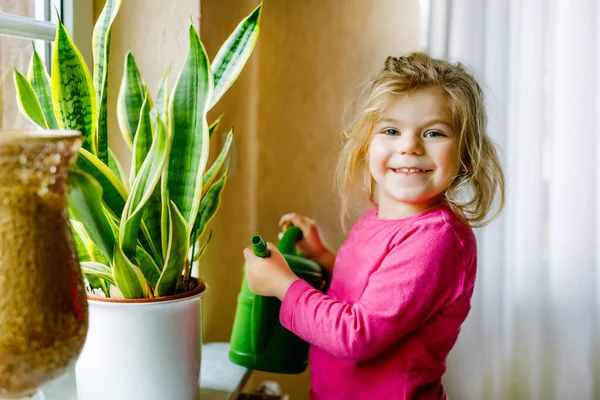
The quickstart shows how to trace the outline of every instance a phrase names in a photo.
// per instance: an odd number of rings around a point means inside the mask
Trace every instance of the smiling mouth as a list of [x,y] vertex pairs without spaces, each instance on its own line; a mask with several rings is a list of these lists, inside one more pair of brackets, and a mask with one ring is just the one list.
[[431,172],[431,170],[426,170],[415,168],[391,168],[392,171],[396,173],[409,174],[422,174],[424,173]]

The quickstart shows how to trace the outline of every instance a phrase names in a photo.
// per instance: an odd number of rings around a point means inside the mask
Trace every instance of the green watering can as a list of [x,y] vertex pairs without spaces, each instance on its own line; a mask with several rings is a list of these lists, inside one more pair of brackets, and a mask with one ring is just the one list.
[[[230,343],[229,358],[234,363],[251,369],[275,373],[294,374],[304,372],[308,365],[309,344],[282,326],[279,321],[279,313],[281,305],[281,301],[275,297],[266,297],[253,294],[247,284],[244,265],[244,276],[238,300]],[[295,250],[296,242],[302,238],[302,233],[299,228],[292,226],[286,230],[277,248],[284,256],[293,272],[316,289],[323,291],[327,282],[321,267],[313,261],[297,255]],[[252,244],[256,255],[263,257],[269,257],[269,252],[265,243],[260,236],[256,235],[252,237]]]

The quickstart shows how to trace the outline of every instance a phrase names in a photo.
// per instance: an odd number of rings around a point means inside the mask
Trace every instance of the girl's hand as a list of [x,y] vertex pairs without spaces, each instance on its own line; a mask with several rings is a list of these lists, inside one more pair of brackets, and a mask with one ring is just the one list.
[[313,259],[318,257],[328,251],[321,237],[320,229],[314,220],[295,213],[290,213],[282,216],[279,223],[283,230],[287,229],[291,225],[297,226],[302,232],[303,236],[301,240],[297,242],[297,248],[304,257]]
[[301,240],[297,242],[297,248],[301,254],[305,257],[313,260],[326,269],[331,276],[335,259],[335,254],[327,248],[322,239],[319,227],[314,220],[300,215],[296,213],[289,213],[281,217],[279,224],[285,231],[290,225],[297,226],[302,232],[303,236]]
[[254,293],[259,295],[276,297],[283,301],[285,294],[292,283],[299,278],[291,270],[287,262],[282,255],[272,243],[268,242],[267,246],[271,253],[270,257],[262,258],[255,255],[251,246],[244,249],[244,256],[246,260],[246,277],[249,288]]

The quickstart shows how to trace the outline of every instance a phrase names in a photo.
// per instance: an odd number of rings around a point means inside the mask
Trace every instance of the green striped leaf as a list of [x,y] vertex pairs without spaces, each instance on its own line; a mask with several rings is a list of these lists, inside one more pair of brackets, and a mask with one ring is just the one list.
[[93,29],[92,45],[94,64],[93,70],[94,78],[94,86],[99,89],[97,95],[98,102],[101,98],[102,94],[106,87],[108,72],[107,74],[110,50],[110,45],[112,25],[122,4],[122,0],[107,0],[101,13]]
[[[148,230],[143,221],[140,228],[142,235],[138,237],[138,245],[142,246],[146,252],[150,252],[150,254],[154,254],[153,251],[153,247],[149,243],[149,237]],[[119,229],[120,220],[116,218],[112,212],[107,212],[107,217],[114,235],[116,238],[120,237],[120,227]]]
[[168,172],[166,169],[163,173],[161,180],[161,189],[160,193],[161,199],[161,218],[160,225],[162,252],[164,258],[167,254],[168,246],[168,240],[170,232],[169,229],[169,205],[171,201],[169,195],[167,185],[167,178]]
[[83,273],[87,275],[92,275],[105,280],[109,282],[110,284],[115,285],[115,283],[111,268],[101,263],[97,262],[93,262],[87,261],[89,262],[79,262]]
[[[149,237],[147,228],[142,220],[140,228],[142,235],[138,235],[138,240],[137,247],[141,248],[148,254],[153,254],[153,247],[149,243]],[[119,227],[120,221],[112,217],[111,213],[108,217],[111,227],[116,238],[120,237],[120,229]]]
[[[82,241],[82,245],[85,246],[85,254],[80,254],[80,261],[90,261],[99,262],[105,264],[109,264],[109,260],[104,256],[100,250],[88,236],[82,223],[75,220],[71,220],[71,224],[73,228],[74,235],[75,237],[75,232]],[[110,225],[110,218],[106,218],[108,219]],[[113,231],[113,236],[116,237],[114,233]]]
[[99,262],[105,264],[110,264],[110,260],[105,257],[97,246],[90,240],[88,244],[88,248],[90,248],[92,252],[92,260],[90,261]]
[[24,75],[14,68],[14,82],[17,94],[17,101],[18,107],[22,113],[24,115],[32,122],[43,129],[48,129],[41,106],[32,87]]
[[136,257],[139,263],[140,269],[149,285],[154,289],[160,277],[161,271],[150,254],[143,249],[142,247],[138,246],[136,250]]
[[233,128],[229,131],[220,153],[213,163],[209,170],[204,174],[202,183],[203,189],[203,194],[206,193],[214,181],[214,180],[220,171],[223,164],[227,156],[232,143],[233,135]]
[[27,77],[34,91],[42,109],[47,125],[49,129],[57,129],[58,127],[57,121],[53,110],[51,89],[50,78],[47,72],[44,64],[39,54],[34,47],[32,58],[29,67]]
[[81,262],[86,261],[92,261],[91,253],[87,245],[89,239],[83,228],[82,224],[76,221],[72,220],[70,222],[71,226],[71,230],[75,245],[79,261]]
[[113,250],[115,242],[114,236],[106,216],[102,211],[102,188],[98,182],[91,176],[83,172],[77,171],[71,171],[69,174],[70,189],[69,194],[69,210],[76,220],[82,223],[88,236],[100,250],[105,257],[109,260],[113,258]]
[[171,120],[172,152],[175,156],[170,158],[168,169],[168,189],[170,198],[175,204],[189,225],[193,224],[198,211],[202,189],[202,174],[208,160],[209,144],[208,126],[206,120],[206,109],[212,93],[212,77],[205,49],[201,43],[192,25],[189,27],[190,49],[184,66],[177,80],[169,107],[169,116]]
[[126,189],[110,168],[103,163],[95,156],[84,149],[80,149],[78,159],[77,157],[76,166],[83,171],[93,176],[103,188],[102,199],[115,218],[120,219],[123,211],[128,194]]
[[209,127],[209,138],[212,138],[213,133],[214,133],[220,124],[221,121],[224,115],[222,112],[217,118]]
[[194,255],[194,262],[198,261],[202,256],[205,252],[212,237],[212,229],[211,229],[205,242],[203,245],[200,249],[198,253]]
[[99,159],[107,165],[109,157],[108,150],[108,128],[107,91],[107,87],[105,87],[101,96],[100,103],[98,111],[98,118],[96,130],[97,133],[96,138],[97,143],[96,144],[97,152]]
[[157,296],[165,296],[174,294],[183,271],[189,247],[189,239],[188,230],[185,219],[179,211],[172,200],[169,206],[169,230],[168,247],[165,258],[165,264],[160,277],[156,286],[156,292]]
[[124,64],[124,72],[117,103],[117,117],[119,126],[125,140],[130,147],[133,147],[134,136],[137,130],[140,113],[144,100],[145,86],[141,77],[134,57],[131,52],[128,52]]
[[132,159],[130,173],[130,182],[132,186],[138,173],[139,172],[152,144],[152,129],[150,115],[150,107],[148,99],[148,94],[146,89],[146,93],[139,117],[139,122],[135,136],[132,151]]
[[147,298],[149,294],[148,286],[144,276],[140,268],[130,260],[126,256],[120,246],[116,244],[115,248],[113,262],[113,274],[116,285],[125,298]]
[[169,102],[168,83],[168,78],[170,73],[169,69],[163,76],[159,85],[159,88],[156,100],[156,102],[152,108],[150,115],[152,122],[152,126],[156,126],[157,117],[160,117],[163,121],[168,121],[168,106]]
[[94,85],[97,91],[97,113],[98,117],[97,124],[97,150],[98,158],[106,164],[109,162],[108,145],[107,101],[108,76],[111,34],[111,28],[123,0],[107,0],[101,13],[95,25],[93,32],[92,42],[94,66],[93,67],[93,79]]
[[[126,200],[128,196],[128,192],[113,172],[96,157],[83,149],[80,149],[76,164],[78,168],[92,175],[101,185],[104,189],[102,199],[108,213],[107,217],[112,221],[120,221],[125,205]],[[154,255],[155,252],[151,243],[151,239],[148,230],[142,221],[142,234],[140,241],[143,247]]]
[[110,225],[113,232],[114,237],[117,238],[119,237],[119,224],[120,220],[116,219],[114,215],[112,213],[108,213],[107,216]]
[[255,10],[238,25],[234,31],[222,46],[215,57],[212,64],[212,69],[214,76],[214,83],[215,87],[209,109],[211,109],[220,99],[225,92],[230,88],[237,78],[246,63],[254,48],[258,38],[260,27],[260,19],[262,7],[262,2]]
[[193,228],[196,233],[196,237],[201,237],[205,230],[207,225],[212,219],[216,213],[220,205],[222,190],[224,189],[229,169],[229,165],[224,174],[210,188],[202,199],[199,212]]
[[[153,192],[147,203],[142,222],[147,228],[147,233],[149,245],[152,249],[152,253],[157,263],[162,265],[164,260],[163,255],[164,252],[162,242],[162,217],[163,205],[161,193],[163,189],[163,180],[161,176],[161,180]],[[168,81],[169,71],[164,74],[160,84],[156,102],[151,111],[150,116],[152,122],[152,126],[156,128],[157,118],[167,120],[168,96],[168,91],[167,87]],[[168,200],[163,204],[168,206]]]
[[81,54],[68,34],[63,24],[59,22],[57,26],[52,62],[52,73],[51,82],[52,102],[59,129],[79,130],[83,140],[82,148],[95,155],[96,151],[95,145],[96,107],[96,98],[91,75]]
[[147,203],[142,220],[145,225],[146,225],[151,244],[154,250],[153,252],[154,258],[158,264],[162,265],[163,261],[163,252],[161,235],[162,201],[161,197],[162,177],[161,180],[157,185]]
[[170,146],[165,127],[159,118],[157,127],[157,131],[148,155],[141,168],[132,186],[131,192],[127,200],[121,220],[119,241],[124,252],[127,256],[133,256],[135,253],[137,238],[143,214],[145,204],[149,199],[160,179],[169,156]]
[[124,170],[121,165],[121,164],[115,154],[109,148],[108,153],[108,167],[113,173],[120,181],[127,190],[129,186]]
[[[155,244],[148,228],[145,222],[142,217],[140,228],[142,235],[138,237],[139,243],[153,258],[157,264],[162,264],[162,255],[160,247],[160,243],[158,243],[158,247],[155,247]],[[143,214],[145,214],[148,204],[152,198],[152,195],[144,208]],[[160,180],[155,189],[159,188]]]

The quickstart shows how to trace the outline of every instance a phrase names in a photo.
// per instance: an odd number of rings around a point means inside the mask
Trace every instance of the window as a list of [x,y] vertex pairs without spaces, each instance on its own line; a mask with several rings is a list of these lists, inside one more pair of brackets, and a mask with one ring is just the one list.
[[91,66],[91,40],[93,21],[93,0],[0,0],[0,128],[28,128],[33,126],[20,112],[17,107],[13,78],[13,66],[22,72],[26,73],[34,46],[45,61],[49,68],[57,18],[57,12],[90,66]]

